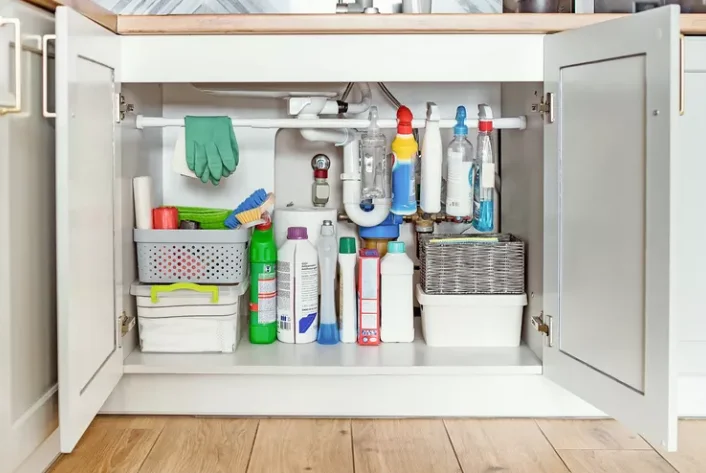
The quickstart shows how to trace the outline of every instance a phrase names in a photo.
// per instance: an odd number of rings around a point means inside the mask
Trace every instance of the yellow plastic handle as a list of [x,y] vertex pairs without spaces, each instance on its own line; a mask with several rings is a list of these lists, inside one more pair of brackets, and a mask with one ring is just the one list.
[[159,302],[158,294],[171,292],[179,290],[190,290],[203,293],[211,293],[211,303],[218,303],[219,299],[219,294],[218,287],[213,285],[200,285],[193,283],[176,283],[166,286],[152,286],[151,291],[151,302],[155,304]]

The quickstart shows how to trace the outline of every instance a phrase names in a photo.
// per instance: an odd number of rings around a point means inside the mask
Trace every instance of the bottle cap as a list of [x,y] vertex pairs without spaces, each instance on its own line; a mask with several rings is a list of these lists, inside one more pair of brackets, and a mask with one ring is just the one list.
[[454,135],[468,135],[468,128],[465,124],[465,120],[467,116],[466,109],[464,106],[458,106],[456,112],[456,124],[454,127]]
[[397,118],[398,124],[397,129],[397,133],[405,135],[412,134],[413,131],[412,126],[413,115],[411,111],[408,107],[404,106],[399,106],[397,113]]
[[320,235],[323,236],[329,236],[334,234],[334,228],[331,220],[324,220],[321,227],[320,231]]
[[339,254],[356,254],[356,239],[352,237],[341,237],[339,243]]
[[289,227],[287,233],[287,240],[304,240],[308,239],[308,233],[306,227]]
[[479,131],[484,132],[492,132],[493,128],[492,120],[479,120],[479,125],[478,127]]
[[267,221],[263,223],[256,226],[256,230],[261,231],[269,230],[272,226],[272,222],[271,221]]
[[405,243],[402,241],[392,241],[388,242],[387,247],[388,253],[405,253]]

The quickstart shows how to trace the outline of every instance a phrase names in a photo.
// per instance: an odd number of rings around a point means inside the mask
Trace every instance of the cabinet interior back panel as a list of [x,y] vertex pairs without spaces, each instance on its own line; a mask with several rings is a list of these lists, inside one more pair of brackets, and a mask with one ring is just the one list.
[[641,393],[644,389],[645,337],[645,155],[645,113],[646,99],[645,56],[635,56],[563,68],[561,75],[561,92],[560,167],[560,245],[560,300],[561,320],[560,349],[580,361],[623,382]]

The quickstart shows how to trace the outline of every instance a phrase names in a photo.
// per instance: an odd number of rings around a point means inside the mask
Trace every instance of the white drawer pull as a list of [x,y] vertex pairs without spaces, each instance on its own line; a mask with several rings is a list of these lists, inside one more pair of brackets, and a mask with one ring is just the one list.
[[56,39],[56,35],[52,34],[42,36],[42,112],[44,117],[49,118],[55,118],[57,113],[48,111],[48,42]]
[[15,102],[13,107],[0,108],[0,116],[12,113],[19,113],[21,110],[21,91],[22,87],[21,72],[21,58],[22,48],[21,35],[20,20],[16,18],[4,18],[0,17],[0,27],[11,24],[14,25],[14,33],[15,55],[14,61],[15,71]]

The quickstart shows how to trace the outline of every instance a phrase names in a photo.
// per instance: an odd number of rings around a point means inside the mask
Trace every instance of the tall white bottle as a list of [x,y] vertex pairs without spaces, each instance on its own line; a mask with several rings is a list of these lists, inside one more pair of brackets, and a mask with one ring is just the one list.
[[473,163],[474,157],[473,148],[467,137],[468,129],[465,124],[466,110],[464,106],[458,106],[456,114],[456,124],[454,128],[454,138],[447,149],[447,171],[446,202],[446,214],[455,217],[471,217],[473,213]]
[[443,148],[439,123],[440,117],[440,113],[437,105],[432,102],[427,102],[427,115],[424,136],[421,151],[421,164],[420,205],[423,211],[429,213],[436,213],[441,211],[442,161],[443,163]]
[[413,290],[414,262],[406,255],[404,242],[398,241],[388,242],[388,252],[381,262],[381,340],[386,343],[395,342],[414,342],[414,319]]
[[357,258],[356,249],[356,240],[352,237],[341,237],[339,244],[338,267],[338,301],[339,305],[338,309],[340,342],[345,343],[356,343],[358,334],[357,323],[356,269],[356,262]]
[[318,261],[317,250],[308,240],[307,227],[289,227],[287,235],[287,242],[278,250],[277,273],[277,337],[279,341],[287,343],[310,343],[316,341],[318,326]]

